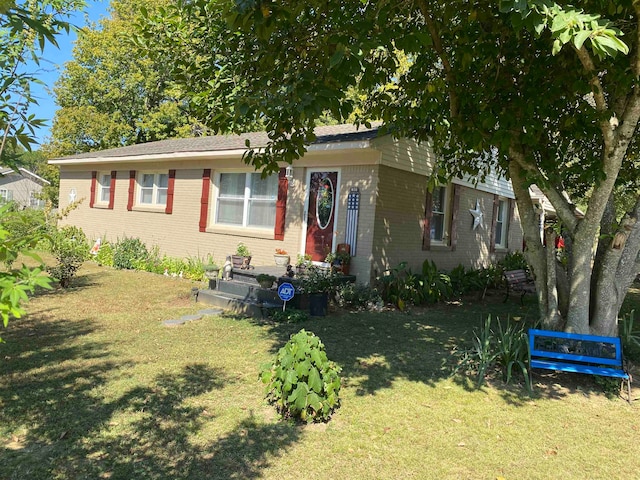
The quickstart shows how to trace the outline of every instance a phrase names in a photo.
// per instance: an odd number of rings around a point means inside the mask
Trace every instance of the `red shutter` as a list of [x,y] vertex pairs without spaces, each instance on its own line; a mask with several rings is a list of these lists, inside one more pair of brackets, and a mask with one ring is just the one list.
[[202,185],[201,206],[200,214],[199,231],[204,232],[206,231],[207,223],[207,218],[208,214],[209,204],[211,169],[203,169]]
[[425,205],[425,212],[423,221],[422,244],[422,250],[430,250],[431,242],[430,235],[431,237],[430,229],[430,225],[432,216],[433,202],[432,193],[427,190],[426,194]]
[[111,171],[110,188],[110,192],[108,208],[113,210],[114,205],[115,193],[116,185],[117,171]]
[[288,180],[285,175],[286,169],[282,167],[279,172],[278,181],[278,195],[276,203],[276,211],[274,231],[274,240],[284,240],[285,231],[286,207],[288,192]]
[[91,175],[90,197],[89,207],[92,208],[94,207],[95,199],[96,188],[97,178],[97,171],[93,171],[92,170]]
[[168,181],[167,196],[165,212],[167,214],[172,214],[174,194],[174,190],[175,178],[176,170],[169,170],[168,175]]
[[457,223],[459,206],[460,196],[460,186],[456,184],[453,184],[453,195],[452,210],[451,221],[449,230],[450,238],[450,243],[451,251],[455,251],[457,243]]
[[136,176],[136,170],[130,170],[129,175],[129,182],[128,197],[127,210],[129,211],[133,210],[135,190]]
[[495,244],[495,236],[496,222],[498,213],[499,205],[499,196],[494,194],[493,201],[493,210],[491,226],[490,239],[490,252],[493,253],[496,251]]

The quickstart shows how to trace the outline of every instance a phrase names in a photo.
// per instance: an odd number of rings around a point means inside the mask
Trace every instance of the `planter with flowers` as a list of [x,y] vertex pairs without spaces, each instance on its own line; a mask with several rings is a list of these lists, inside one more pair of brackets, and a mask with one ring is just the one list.
[[289,265],[290,261],[290,257],[288,254],[286,250],[280,249],[276,249],[275,251],[274,258],[275,264],[278,266],[283,266],[285,267]]
[[248,248],[244,243],[240,242],[237,247],[236,253],[232,257],[232,263],[234,268],[248,268],[251,260],[251,254]]

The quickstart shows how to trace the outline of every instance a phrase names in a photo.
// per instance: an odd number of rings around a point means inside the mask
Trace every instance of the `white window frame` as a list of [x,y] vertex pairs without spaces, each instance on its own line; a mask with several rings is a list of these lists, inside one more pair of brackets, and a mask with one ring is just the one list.
[[[169,175],[168,171],[140,171],[137,176],[137,187],[136,204],[143,207],[166,207],[166,200],[168,191]],[[145,175],[153,175],[153,185],[150,187],[143,186],[143,179]],[[143,192],[151,190],[151,202],[143,202]],[[160,178],[163,174],[166,178],[167,184],[166,188],[159,186],[160,182]],[[159,200],[161,192],[165,192],[165,200],[163,203]]]
[[[278,192],[277,185],[274,198],[271,200],[259,200],[257,201],[272,202],[274,214],[274,220],[273,224],[267,226],[249,225],[250,203],[257,200],[251,197],[251,175],[260,175],[260,172],[250,171],[240,171],[236,170],[224,171],[225,170],[216,172],[215,179],[215,193],[214,210],[212,215],[213,225],[217,226],[234,228],[253,229],[259,230],[272,231],[275,226],[276,208],[277,204]],[[219,221],[219,215],[221,211],[220,206],[220,199],[222,198],[220,188],[222,174],[236,174],[245,176],[245,184],[243,196],[237,198],[243,202],[242,215],[242,220],[241,224],[235,223],[225,223]],[[275,173],[271,176],[276,178],[276,186],[278,177]]]
[[29,207],[31,208],[38,209],[43,207],[44,203],[42,199],[37,197],[41,194],[41,192],[34,190],[30,190],[29,193]]
[[10,190],[5,188],[1,188],[0,191],[0,203],[5,203],[9,201],[9,194]]
[[98,172],[97,177],[97,182],[98,186],[97,191],[97,197],[95,203],[104,205],[108,204],[110,200],[111,178],[111,172]]
[[[448,185],[440,185],[435,187],[432,193],[432,201],[431,224],[429,229],[429,233],[431,237],[430,240],[431,245],[447,245],[448,241],[448,230],[450,209],[449,202],[449,195],[450,189]],[[443,220],[442,225],[442,238],[438,239],[431,236],[433,221],[436,215],[442,216]],[[442,211],[435,211],[434,208],[435,204],[434,200],[437,189],[442,189]]]
[[[498,208],[496,209],[495,230],[494,234],[496,239],[495,244],[495,248],[507,248],[507,243],[508,227],[509,203],[508,199],[503,197],[498,197]],[[500,242],[498,242],[498,230],[500,233]],[[501,206],[503,207],[501,213]]]

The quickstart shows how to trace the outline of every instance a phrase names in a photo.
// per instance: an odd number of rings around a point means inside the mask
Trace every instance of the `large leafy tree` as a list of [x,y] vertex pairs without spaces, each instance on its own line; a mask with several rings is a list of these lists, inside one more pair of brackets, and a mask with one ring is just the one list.
[[66,64],[54,88],[57,103],[60,108],[56,111],[49,144],[44,147],[48,155],[59,156],[175,137],[191,136],[200,133],[201,129],[191,122],[181,107],[183,100],[181,90],[174,85],[164,59],[159,54],[151,58],[134,49],[130,41],[132,26],[143,10],[155,11],[168,2],[164,0],[112,0],[110,7],[110,16],[82,30],[74,47],[73,60]]
[[[431,140],[441,160],[441,173],[448,176],[470,174],[480,177],[490,169],[497,169],[512,179],[527,245],[526,254],[535,275],[542,322],[548,327],[610,335],[616,333],[618,313],[629,286],[640,269],[640,195],[638,189],[638,144],[634,135],[640,116],[640,1],[589,0],[581,3],[581,9],[548,0],[474,1],[380,0],[341,1],[191,0],[164,12],[142,28],[143,38],[161,23],[166,26],[165,47],[191,100],[192,112],[214,130],[242,130],[249,120],[262,119],[273,143],[264,152],[248,154],[245,160],[266,171],[275,171],[277,159],[298,159],[313,136],[314,123],[327,111],[340,120],[354,112],[354,101],[345,92],[354,87],[367,95],[366,107],[359,112],[358,121],[383,120],[383,130],[424,141]],[[567,246],[563,263],[558,262],[552,229],[541,239],[536,212],[527,188],[534,183],[541,188],[556,209]],[[584,215],[575,208],[576,197],[587,200]],[[626,191],[625,201],[615,202],[615,191]],[[401,69],[400,58],[408,58],[408,65]]]

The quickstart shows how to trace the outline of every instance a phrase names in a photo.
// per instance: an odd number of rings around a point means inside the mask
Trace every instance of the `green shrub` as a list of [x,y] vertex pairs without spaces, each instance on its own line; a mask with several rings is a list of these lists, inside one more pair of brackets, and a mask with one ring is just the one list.
[[635,323],[635,310],[632,310],[618,319],[619,330],[619,334],[623,348],[626,357],[636,360],[640,358],[640,331]]
[[149,253],[144,243],[139,238],[125,238],[115,243],[113,255],[113,266],[119,269],[136,269],[147,261],[149,257]]
[[284,311],[280,309],[274,310],[271,314],[271,319],[276,322],[285,323],[298,323],[306,321],[310,318],[307,312],[291,307],[287,307]]
[[487,282],[483,275],[483,271],[471,268],[467,270],[462,264],[460,264],[448,273],[449,275],[452,291],[454,295],[464,295],[471,292],[483,290],[487,284]]
[[435,303],[450,298],[453,292],[452,290],[450,277],[445,273],[439,271],[436,265],[433,261],[425,260],[422,266],[422,274],[418,280],[418,282],[423,292],[424,301],[428,303]]
[[326,421],[330,419],[331,415],[339,406],[339,393],[341,382],[339,374],[341,369],[333,362],[328,360],[324,347],[319,338],[312,333],[302,330],[291,336],[290,340],[279,351],[274,362],[264,366],[261,371],[261,381],[266,384],[266,397],[269,402],[274,404],[282,417],[297,419],[307,422],[316,421]]
[[72,279],[80,267],[89,257],[90,246],[86,236],[80,228],[73,226],[66,226],[54,231],[50,236],[51,246],[51,252],[58,262],[56,266],[48,268],[49,273],[59,281],[61,287],[66,288],[70,285]]
[[114,261],[113,257],[114,253],[113,246],[107,242],[103,242],[100,247],[99,251],[94,257],[94,261],[100,265],[112,267],[114,265]]
[[498,262],[501,267],[506,271],[523,269],[521,270],[529,271],[529,267],[523,253],[518,251],[508,252],[502,260]]
[[383,302],[381,297],[377,290],[367,285],[352,283],[345,283],[338,286],[337,291],[337,297],[338,303],[341,307],[356,310],[376,310],[382,307]]

